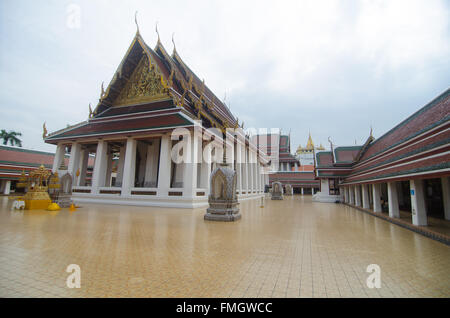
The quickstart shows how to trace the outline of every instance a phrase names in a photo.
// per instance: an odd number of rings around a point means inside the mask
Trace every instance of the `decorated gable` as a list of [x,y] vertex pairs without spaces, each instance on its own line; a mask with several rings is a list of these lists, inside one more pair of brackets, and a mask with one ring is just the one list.
[[161,76],[155,70],[155,66],[150,64],[148,57],[144,54],[136,67],[127,83],[126,83],[113,103],[113,106],[118,106],[136,104],[140,103],[160,100],[169,98],[168,89],[163,86]]

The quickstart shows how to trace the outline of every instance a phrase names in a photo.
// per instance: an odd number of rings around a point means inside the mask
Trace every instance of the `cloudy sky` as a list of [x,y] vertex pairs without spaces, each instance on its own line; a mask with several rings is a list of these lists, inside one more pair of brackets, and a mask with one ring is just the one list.
[[[263,128],[281,128],[283,132],[291,132],[293,152],[299,144],[305,145],[309,130],[316,144],[323,143],[326,147],[328,135],[338,145],[351,145],[364,142],[373,126],[375,138],[380,136],[450,87],[450,2],[436,0],[342,1],[247,1],[155,1],[0,1],[0,129],[22,131],[23,147],[54,152],[54,146],[42,142],[42,124],[46,120],[48,130],[52,131],[88,119],[88,103],[97,104],[102,80],[108,84],[135,34],[134,14],[137,9],[140,31],[148,45],[155,47],[156,41],[155,25],[157,21],[162,42],[168,51],[172,51],[171,37],[174,32],[178,52],[194,72],[222,99],[225,95],[232,112],[248,127]],[[79,13],[79,21],[72,18]]]

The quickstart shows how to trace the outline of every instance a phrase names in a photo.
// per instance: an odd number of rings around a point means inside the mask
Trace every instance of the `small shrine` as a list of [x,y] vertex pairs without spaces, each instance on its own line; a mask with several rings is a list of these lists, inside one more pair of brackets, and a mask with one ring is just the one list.
[[236,192],[237,178],[236,172],[228,167],[226,163],[221,163],[212,173],[210,179],[210,194],[208,199],[209,207],[204,217],[205,220],[224,221],[235,221],[240,219],[241,215],[239,211],[237,196]]
[[291,195],[293,195],[293,187],[289,184],[288,183],[285,187],[285,195],[293,196]]
[[271,199],[274,200],[283,200],[283,187],[281,183],[281,182],[276,181],[278,182],[273,182],[272,185]]
[[42,165],[38,169],[30,171],[28,176],[26,176],[24,170],[21,176],[17,185],[18,188],[24,188],[26,192],[23,198],[25,205],[25,210],[40,209],[47,209],[52,202],[49,193],[49,189],[55,189],[59,187],[59,184],[57,184],[58,177],[52,176],[51,178],[52,173]]

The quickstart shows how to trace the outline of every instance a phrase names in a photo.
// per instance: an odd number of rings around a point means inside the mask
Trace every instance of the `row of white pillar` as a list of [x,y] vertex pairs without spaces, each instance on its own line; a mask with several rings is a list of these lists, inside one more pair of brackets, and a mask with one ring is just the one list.
[[[237,142],[232,150],[234,158],[240,163],[245,158],[245,164],[241,163],[234,167],[234,160],[232,166],[237,172],[237,193],[242,194],[264,193],[264,185],[268,183],[268,175],[263,173],[263,168],[257,158],[257,152]],[[211,173],[211,155],[209,151],[209,158],[205,158],[200,164],[194,163],[183,163],[180,178],[183,183],[183,197],[196,197],[196,190],[201,188],[208,195],[210,186],[209,182]],[[161,137],[160,142],[159,161],[153,158],[153,162],[159,162],[159,169],[149,166],[149,159],[146,163],[145,175],[156,180],[156,175],[151,175],[158,173],[157,180],[157,196],[167,196],[170,189],[171,167],[171,148],[172,144],[170,135],[166,134]],[[135,180],[137,140],[129,137],[120,153],[116,180],[120,180],[121,196],[130,196]],[[91,193],[96,194],[100,193],[100,188],[105,187],[105,180],[111,180],[111,170],[112,154],[108,152],[108,142],[100,139],[97,144],[96,156],[94,165],[91,188]],[[84,185],[89,157],[89,150],[81,148],[81,144],[76,142],[71,145],[70,159],[67,172],[74,176],[75,186]],[[190,162],[198,162],[197,157],[202,150],[202,139],[192,137],[191,148],[188,152]],[[53,165],[53,172],[58,170],[65,154],[65,144],[58,144]],[[152,155],[156,149],[150,150]],[[77,170],[81,174],[76,177]],[[196,178],[199,172],[201,178]]]
[[[412,224],[420,226],[427,226],[427,216],[423,180],[419,179],[409,179],[410,185],[411,208],[412,220]],[[366,209],[370,209],[370,203],[369,184],[362,184],[360,185],[354,185],[344,186],[344,202]],[[399,201],[399,196],[396,182],[387,182],[388,205],[389,217],[394,218],[400,218]],[[449,177],[442,177],[441,179],[444,211],[444,216],[446,220],[450,220],[450,192]],[[377,213],[382,213],[381,200],[381,183],[372,184],[372,210]]]

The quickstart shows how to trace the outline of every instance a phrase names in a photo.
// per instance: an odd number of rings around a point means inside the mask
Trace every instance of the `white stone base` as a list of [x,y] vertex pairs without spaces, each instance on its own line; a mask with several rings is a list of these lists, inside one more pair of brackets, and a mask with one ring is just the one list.
[[[159,207],[182,208],[203,208],[209,206],[207,196],[199,196],[192,199],[183,197],[171,196],[155,196],[137,195],[127,196],[129,197],[113,194],[101,194],[79,193],[74,192],[72,195],[72,199],[75,204],[82,203],[90,203],[111,204],[135,206],[150,206]],[[241,201],[259,198],[265,194],[258,194],[254,193],[254,194],[238,196],[238,200]]]
[[336,201],[343,202],[343,196],[341,195],[333,195],[325,194],[321,192],[318,192],[312,196],[312,201],[317,202],[331,203],[335,203]]

